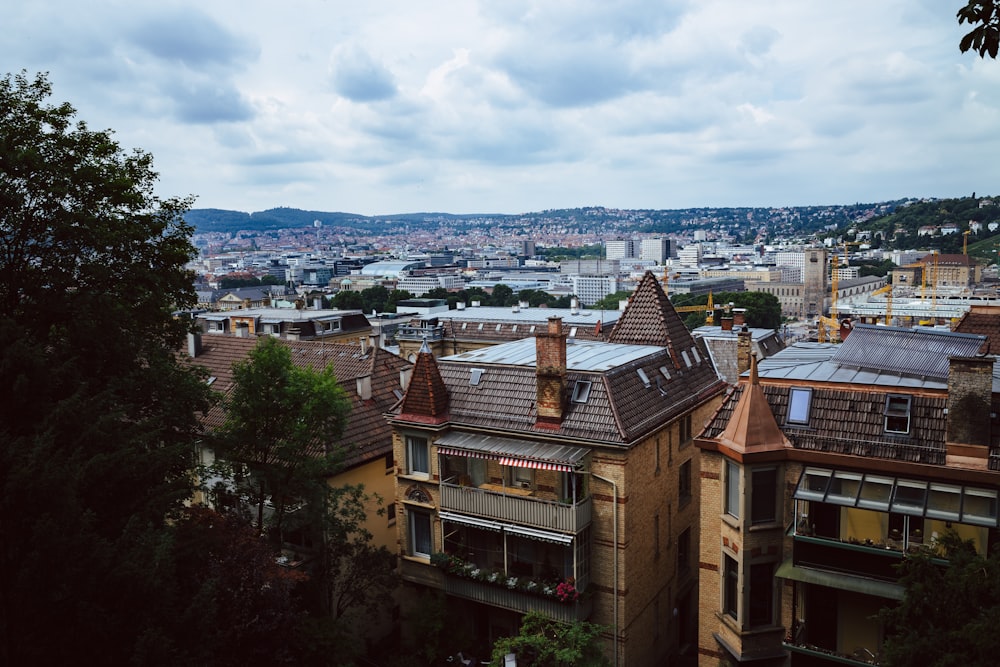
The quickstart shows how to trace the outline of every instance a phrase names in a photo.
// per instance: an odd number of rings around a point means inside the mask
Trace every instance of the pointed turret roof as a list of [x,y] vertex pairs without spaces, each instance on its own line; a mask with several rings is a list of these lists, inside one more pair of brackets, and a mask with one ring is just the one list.
[[732,415],[725,429],[718,437],[720,446],[743,454],[781,450],[793,446],[778,426],[758,379],[756,354],[751,356],[751,364],[749,380],[733,411]]
[[449,395],[433,355],[430,351],[425,340],[418,354],[407,390],[402,400],[399,419],[434,424],[440,424],[447,421],[449,406]]
[[680,365],[675,350],[688,349],[695,346],[694,340],[664,292],[659,282],[651,271],[646,271],[635,290],[625,310],[615,325],[608,342],[624,344],[651,345],[667,347],[676,364]]

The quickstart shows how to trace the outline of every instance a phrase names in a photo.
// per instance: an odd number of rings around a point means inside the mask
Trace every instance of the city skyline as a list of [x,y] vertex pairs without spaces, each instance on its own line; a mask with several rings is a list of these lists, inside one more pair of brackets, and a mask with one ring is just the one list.
[[1000,65],[957,49],[965,28],[954,19],[960,3],[915,2],[771,3],[765,8],[735,2],[509,3],[382,2],[368,7],[310,0],[280,9],[271,4],[222,0],[200,7],[186,1],[143,6],[106,1],[83,7],[68,2],[17,3],[0,46],[11,73],[48,71],[55,103],[70,102],[92,129],[111,128],[124,149],[140,148],[154,154],[159,196],[196,196],[195,207],[258,211],[279,206],[374,215],[412,212],[515,213],[585,205],[631,209],[824,205],[918,197],[951,197],[995,190],[1000,122]]

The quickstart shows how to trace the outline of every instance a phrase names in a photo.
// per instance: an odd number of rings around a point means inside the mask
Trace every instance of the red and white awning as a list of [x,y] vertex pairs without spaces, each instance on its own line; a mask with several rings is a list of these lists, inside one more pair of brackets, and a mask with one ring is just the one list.
[[442,435],[435,442],[437,453],[448,456],[470,457],[498,461],[501,465],[564,472],[572,472],[584,468],[584,460],[588,453],[588,449],[560,444],[459,432],[450,432]]
[[573,468],[569,465],[528,459],[522,459],[511,457],[500,457],[498,462],[502,465],[516,467],[567,472],[572,472]]

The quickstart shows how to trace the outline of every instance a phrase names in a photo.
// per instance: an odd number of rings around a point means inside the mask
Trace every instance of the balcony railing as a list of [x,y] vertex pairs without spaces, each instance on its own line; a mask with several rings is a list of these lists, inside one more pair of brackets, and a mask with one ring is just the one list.
[[903,560],[903,552],[883,546],[860,544],[854,544],[826,538],[795,535],[793,547],[793,561],[795,565],[834,572],[859,575],[890,582],[896,582],[900,575],[895,567]]
[[583,596],[580,600],[565,603],[555,599],[550,599],[515,590],[511,590],[492,584],[462,578],[450,575],[444,575],[444,589],[450,595],[521,613],[532,611],[539,611],[551,618],[565,622],[584,620],[590,616],[593,606],[591,598]]
[[444,329],[442,325],[430,327],[423,327],[408,325],[401,325],[397,330],[397,339],[401,340],[416,341],[420,341],[426,338],[429,341],[441,340],[444,335]]
[[592,522],[592,500],[589,496],[572,504],[514,495],[475,487],[441,483],[441,508],[480,517],[493,519],[542,529],[578,533]]
[[892,459],[936,465],[945,465],[946,453],[944,449],[917,445],[907,442],[892,440],[862,440],[851,438],[842,438],[824,437],[805,434],[790,434],[789,436],[795,448],[859,456],[869,458]]

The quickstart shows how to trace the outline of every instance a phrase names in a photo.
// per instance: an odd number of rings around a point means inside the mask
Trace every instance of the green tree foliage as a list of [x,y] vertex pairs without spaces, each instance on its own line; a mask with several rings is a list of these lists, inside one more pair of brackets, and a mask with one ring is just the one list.
[[516,654],[518,663],[538,667],[603,667],[611,664],[604,655],[600,638],[601,626],[582,621],[566,624],[555,621],[536,611],[531,611],[523,617],[519,634],[513,637],[499,639],[494,645],[491,664],[504,665],[504,656],[511,653]]
[[628,290],[624,290],[613,293],[596,302],[594,305],[590,306],[590,309],[595,310],[618,310],[620,301],[627,300],[632,296],[632,291]]
[[342,310],[364,310],[364,301],[360,292],[341,290],[332,297],[332,304],[334,308]]
[[151,156],[141,151],[125,152],[107,131],[91,131],[69,104],[50,104],[51,86],[44,75],[29,77],[25,72],[0,78],[0,384],[6,389],[0,407],[0,645],[0,664],[69,664],[89,655],[108,665],[139,659],[143,643],[162,633],[154,600],[169,589],[170,522],[191,492],[189,468],[198,425],[195,412],[208,408],[208,390],[201,377],[179,365],[174,352],[183,342],[186,324],[171,317],[171,310],[195,305],[192,277],[183,267],[195,254],[183,216],[191,200],[156,198]]
[[891,260],[886,259],[881,261],[869,260],[851,260],[850,265],[859,267],[859,275],[862,277],[876,276],[874,277],[887,277],[897,265]]
[[[278,544],[281,540],[284,516],[290,504],[315,496],[317,489],[325,486],[324,477],[337,468],[340,451],[338,446],[350,409],[349,399],[337,382],[331,366],[321,371],[294,365],[289,347],[270,337],[263,337],[246,360],[235,364],[233,368],[234,387],[224,402],[225,422],[215,435],[216,452],[221,460],[244,465],[247,473],[238,484],[255,508],[256,524],[261,531],[269,528],[271,536]],[[275,511],[268,527],[265,523],[265,506],[269,501]]]
[[322,545],[316,569],[316,579],[322,595],[321,610],[336,621],[363,624],[365,619],[391,603],[391,594],[397,583],[396,556],[384,547],[375,547],[372,543],[372,534],[365,526],[367,504],[381,504],[381,499],[366,494],[362,485],[348,485],[327,489],[323,503],[317,504],[316,509],[320,511],[316,525],[322,529],[317,541]]
[[507,285],[501,283],[494,286],[491,294],[490,305],[497,306],[511,306],[518,304],[518,299],[512,288]]
[[[778,329],[782,322],[780,303],[776,296],[760,292],[722,292],[713,295],[713,303],[717,307],[723,304],[732,303],[734,308],[746,308],[746,322],[749,327],[759,328]],[[671,301],[675,307],[694,305],[707,305],[708,295],[697,296],[681,294],[672,297]],[[685,324],[690,330],[705,323],[705,315],[701,311],[688,314],[684,319]]]
[[964,53],[971,49],[977,52],[983,59],[987,54],[992,58],[996,58],[1000,47],[1000,4],[992,0],[969,0],[967,4],[958,11],[957,16],[960,25],[968,23],[973,28],[960,40],[960,50]]
[[987,556],[977,554],[972,541],[964,541],[953,531],[948,531],[940,541],[948,563],[946,567],[927,553],[911,556],[902,562],[900,581],[905,590],[903,601],[896,607],[883,610],[881,617],[886,626],[887,634],[881,655],[881,664],[893,667],[958,667],[994,664],[1000,652],[1000,637],[995,630],[1000,619],[1000,552],[995,550]]

